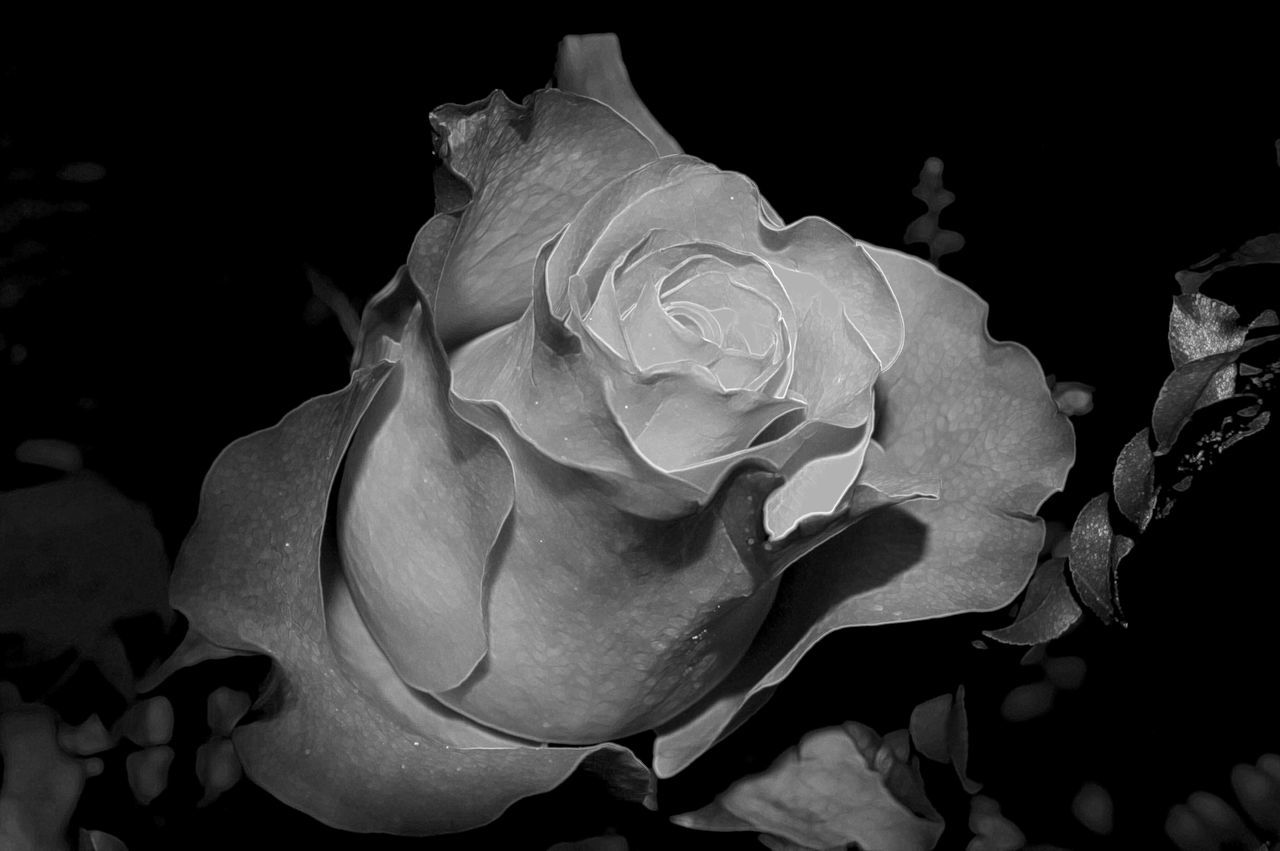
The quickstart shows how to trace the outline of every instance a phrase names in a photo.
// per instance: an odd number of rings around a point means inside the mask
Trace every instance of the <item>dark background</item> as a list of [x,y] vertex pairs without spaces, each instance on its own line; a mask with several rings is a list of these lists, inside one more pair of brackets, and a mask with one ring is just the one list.
[[[50,474],[13,461],[12,448],[29,437],[56,437],[82,446],[87,465],[151,508],[172,556],[193,519],[201,478],[218,451],[236,437],[272,424],[303,400],[346,384],[349,349],[337,321],[314,301],[305,268],[327,275],[359,308],[402,264],[416,229],[432,214],[429,109],[443,102],[470,102],[501,88],[516,100],[550,80],[561,30],[528,28],[518,38],[442,39],[408,25],[393,38],[333,40],[295,34],[227,39],[176,37],[9,51],[0,85],[1,203],[27,197],[88,205],[19,224],[0,234],[6,248],[33,240],[49,251],[3,270],[8,294],[0,308],[0,489],[38,483]],[[1096,386],[1094,412],[1075,419],[1079,459],[1066,488],[1041,513],[1069,525],[1082,504],[1107,487],[1116,453],[1144,423],[1169,366],[1165,333],[1175,271],[1280,226],[1279,125],[1267,79],[1240,54],[1226,61],[1106,37],[1060,49],[1040,42],[947,47],[917,36],[888,46],[870,37],[682,38],[621,29],[624,56],[638,93],[687,152],[751,176],[785,220],[820,214],[865,241],[900,249],[905,227],[925,209],[911,194],[926,156],[941,157],[954,202],[941,221],[967,242],[940,265],[990,301],[992,336],[1027,343],[1048,373]],[[616,827],[637,848],[693,842],[705,847],[759,847],[750,835],[690,834],[662,826],[666,815],[701,806],[735,777],[761,768],[808,729],[858,719],[883,733],[904,725],[913,704],[966,683],[973,734],[971,773],[1033,840],[1073,848],[1162,847],[1166,810],[1202,787],[1230,798],[1230,766],[1278,750],[1273,532],[1276,428],[1236,446],[1148,536],[1127,564],[1128,631],[1089,622],[1052,649],[1084,656],[1090,666],[1083,690],[1061,695],[1049,715],[1017,724],[999,718],[1008,689],[1040,676],[1016,648],[975,649],[969,642],[1005,620],[990,616],[841,633],[817,647],[764,711],[702,762],[659,788],[662,816],[608,802],[599,786],[576,780],[548,798],[520,803],[497,825],[467,839],[402,840],[336,835],[244,783],[211,808],[198,810],[176,793],[152,805],[158,819],[116,802],[125,781],[109,772],[89,784],[78,816],[143,848],[335,842],[341,847],[532,847]],[[1102,783],[1116,800],[1116,834],[1096,838],[1072,820],[1069,801],[1084,780]],[[940,772],[928,788],[951,825],[941,847],[964,847],[965,800]],[[1232,297],[1251,306],[1275,305],[1272,266],[1237,273]],[[100,162],[106,178],[83,185],[55,179],[65,162]],[[199,709],[215,674],[178,681]],[[174,774],[191,770],[180,748]]]

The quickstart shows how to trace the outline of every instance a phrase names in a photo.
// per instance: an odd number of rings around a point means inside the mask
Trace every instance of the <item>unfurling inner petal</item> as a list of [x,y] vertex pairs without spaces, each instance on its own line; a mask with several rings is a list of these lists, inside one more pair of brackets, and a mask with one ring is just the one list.
[[[644,372],[662,364],[675,364],[688,361],[705,365],[719,354],[719,346],[691,330],[669,315],[659,300],[657,284],[644,288],[634,308],[623,319],[623,333],[634,365]],[[714,335],[718,327],[709,329]],[[704,319],[712,319],[708,314]]]

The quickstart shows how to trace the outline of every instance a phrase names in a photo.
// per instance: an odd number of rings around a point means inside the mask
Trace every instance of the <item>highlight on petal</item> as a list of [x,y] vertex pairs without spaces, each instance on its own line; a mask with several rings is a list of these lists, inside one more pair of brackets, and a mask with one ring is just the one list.
[[854,721],[808,733],[797,746],[783,753],[765,772],[739,780],[704,809],[671,817],[673,822],[688,828],[715,831],[756,830],[813,849],[828,849],[851,845],[888,851],[921,851],[933,848],[943,831],[944,822],[925,797],[919,772],[901,762],[893,750],[871,729]]
[[783,486],[771,494],[764,507],[764,520],[770,541],[781,541],[807,519],[833,515],[861,472],[866,453],[871,443],[872,431],[870,427],[862,429],[862,438],[848,451],[815,459],[796,470]]
[[[872,511],[822,545],[782,577],[775,606],[741,665],[699,706],[659,730],[653,765],[660,778],[674,775],[755,710],[819,639],[837,629],[1000,609],[1022,592],[1033,572],[1043,536],[1043,524],[1033,513],[1063,484],[1074,458],[1074,435],[1068,419],[1054,405],[1038,362],[1022,345],[993,342],[985,330],[986,304],[970,290],[919,258],[867,245],[866,250],[894,287],[906,326],[906,343],[894,366],[877,381],[876,396],[884,406],[877,412],[874,439],[899,470],[938,485],[937,499],[917,499]],[[873,461],[869,449],[863,471]]]
[[[235,729],[232,737],[248,777],[288,805],[342,830],[422,835],[466,830],[492,821],[517,799],[556,787],[579,765],[610,763],[625,794],[638,800],[648,796],[647,772],[624,748],[452,747],[413,727],[387,694],[357,686],[345,667],[354,657],[334,655],[326,626],[320,566],[330,492],[351,434],[389,374],[404,367],[383,362],[355,372],[347,389],[306,402],[273,427],[236,441],[223,452],[206,478],[197,523],[182,550],[171,588],[172,603],[189,618],[193,629],[224,646],[269,654],[276,661],[276,688],[259,699],[260,719]],[[453,503],[443,494],[436,511],[449,512]],[[385,682],[385,678],[361,668],[365,676]]]
[[[357,430],[348,451],[336,511],[337,532],[342,561],[355,603],[396,670],[411,686],[428,691],[445,690],[461,683],[485,655],[487,648],[483,602],[488,556],[512,507],[514,488],[509,460],[495,441],[453,413],[447,361],[437,348],[426,315],[417,307],[406,325],[399,366],[371,403]],[[439,510],[446,499],[451,510]]]
[[659,156],[652,143],[626,119],[597,100],[557,90],[541,90],[517,106],[498,91],[485,100],[463,106],[445,104],[431,113],[431,124],[439,136],[439,155],[472,190],[441,274],[433,306],[441,342],[448,350],[520,317],[532,298],[533,268],[540,247],[576,215],[585,201],[604,185]]
[[656,120],[635,92],[621,56],[619,40],[615,33],[602,34],[570,35],[561,40],[555,72],[556,85],[562,90],[594,98],[611,107],[633,124],[653,143],[659,154],[663,156],[681,153],[681,148]]

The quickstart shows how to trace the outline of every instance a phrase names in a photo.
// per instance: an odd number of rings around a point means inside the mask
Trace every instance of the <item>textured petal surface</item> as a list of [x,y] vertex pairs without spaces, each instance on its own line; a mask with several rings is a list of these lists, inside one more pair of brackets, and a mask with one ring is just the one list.
[[[435,310],[436,298],[445,261],[459,226],[458,214],[445,213],[433,216],[417,233],[407,261],[407,267],[413,283],[431,308]],[[408,309],[401,318],[407,321]]]
[[[750,714],[821,637],[837,629],[1000,609],[1028,584],[1043,537],[1043,523],[1033,515],[1046,498],[1062,487],[1074,458],[1074,431],[1052,401],[1039,364],[1022,345],[993,342],[985,330],[986,304],[975,293],[925,262],[899,252],[865,246],[896,292],[906,325],[906,343],[894,366],[877,382],[876,393],[884,408],[877,415],[875,437],[899,470],[939,485],[938,500],[917,500],[875,511],[785,573],[774,607],[744,661],[706,701],[661,731],[655,746],[655,769],[660,777],[675,774],[729,730],[739,713]],[[863,476],[875,469],[869,453]]]
[[644,771],[624,748],[450,748],[409,725],[394,705],[386,705],[376,691],[355,686],[328,642],[322,598],[320,560],[329,495],[346,446],[362,413],[394,366],[384,363],[356,373],[347,389],[303,403],[276,426],[237,441],[224,451],[206,478],[197,523],[184,546],[171,586],[171,600],[196,629],[220,645],[270,654],[277,664],[278,686],[267,698],[265,718],[236,729],[232,740],[250,778],[284,802],[334,827],[352,831],[427,834],[469,829],[493,820],[517,799],[556,787],[584,760],[616,759],[620,782],[634,797],[645,798]]
[[514,488],[509,462],[498,443],[452,412],[447,361],[426,324],[430,314],[411,313],[401,345],[400,366],[376,397],[354,436],[348,455],[338,500],[337,527],[342,562],[353,597],[378,642],[400,674],[411,686],[432,692],[461,684],[487,650],[483,605],[484,581],[489,553],[512,507]]
[[548,295],[553,313],[562,319],[569,314],[569,281],[581,274],[588,304],[613,261],[646,241],[656,225],[682,235],[687,242],[717,242],[735,251],[753,254],[769,264],[798,310],[809,304],[819,292],[830,292],[840,301],[845,313],[884,367],[892,363],[902,346],[903,326],[898,303],[886,279],[857,242],[828,221],[811,216],[783,228],[771,219],[755,184],[743,175],[720,170],[691,156],[670,156],[649,164],[608,186],[588,202],[568,230],[547,271],[552,285]]
[[608,105],[630,121],[652,141],[661,155],[681,154],[681,148],[656,120],[635,92],[622,59],[618,36],[611,34],[567,35],[560,44],[555,74],[557,86],[563,90],[591,97]]
[[516,504],[488,594],[489,654],[473,676],[459,688],[435,695],[441,702],[492,727],[530,738],[568,743],[600,741],[650,729],[697,700],[735,665],[767,612],[774,588],[766,575],[741,557],[747,538],[755,534],[753,501],[759,498],[750,479],[743,476],[723,487],[709,507],[673,520],[652,520],[618,511],[601,495],[599,479],[551,461],[526,444],[494,406],[476,405],[465,413],[497,437],[512,458],[517,483]]
[[[807,379],[823,415],[846,427],[864,423],[871,414],[871,383],[883,364],[895,359],[902,340],[902,314],[884,276],[862,247],[828,222],[811,218],[780,230],[764,210],[756,187],[742,175],[724,172],[691,157],[674,156],[651,163],[606,186],[585,205],[557,242],[544,245],[546,287],[535,285],[535,302],[522,318],[453,352],[455,388],[464,399],[496,401],[509,415],[518,431],[543,453],[564,463],[614,478],[621,490],[634,487],[643,494],[625,507],[642,513],[675,497],[702,505],[735,464],[750,459],[777,471],[815,444],[813,427],[748,446],[764,428],[803,399],[769,399],[786,393],[785,386],[742,391],[738,400],[696,385],[697,364],[646,373],[618,363],[620,328],[608,327],[592,315],[601,296],[626,310],[620,293],[609,293],[607,277],[615,269],[623,279],[682,238],[699,247],[717,242],[726,257],[746,253],[746,261],[766,263],[770,272],[750,298],[782,303],[783,344],[790,345],[792,300],[816,317],[825,310],[844,318],[811,340],[806,361],[815,374]],[[574,327],[578,318],[593,331],[583,340]],[[825,454],[849,452],[857,443],[853,439]]]
[[[559,464],[592,474],[608,485],[607,497],[616,508],[649,517],[677,517],[688,513],[699,504],[705,505],[710,497],[696,487],[666,474],[642,456],[612,411],[603,377],[584,353],[582,345],[549,314],[544,294],[539,290],[532,306],[518,322],[493,331],[452,353],[453,391],[462,399],[497,404],[522,439]],[[548,243],[539,257],[536,273],[541,276],[553,243]]]
[[434,305],[441,342],[449,349],[518,318],[530,301],[534,261],[542,244],[562,228],[601,186],[659,156],[652,143],[630,123],[599,101],[555,90],[542,90],[516,105],[498,91],[483,101],[464,106],[444,105],[431,114],[432,125],[440,135],[439,152],[450,168],[472,188],[472,199],[462,214],[459,229],[445,263]]

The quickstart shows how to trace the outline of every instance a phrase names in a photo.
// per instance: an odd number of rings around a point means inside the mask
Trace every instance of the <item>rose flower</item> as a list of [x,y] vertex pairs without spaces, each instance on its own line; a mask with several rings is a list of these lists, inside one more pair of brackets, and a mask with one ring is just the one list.
[[[418,233],[407,264],[366,307],[349,386],[301,405],[275,426],[235,442],[216,460],[173,578],[171,600],[192,626],[172,665],[237,653],[269,654],[275,662],[273,683],[233,740],[249,777],[285,802],[343,830],[425,834],[462,830],[491,821],[515,800],[555,787],[580,765],[605,771],[624,796],[649,799],[655,779],[677,773],[758,708],[816,641],[834,630],[1002,608],[1027,585],[1044,532],[1035,510],[1063,483],[1074,456],[1073,434],[1028,350],[987,336],[985,302],[916,257],[859,242],[821,217],[783,223],[748,178],[683,154],[631,93],[613,41],[565,40],[559,84],[515,104],[500,93],[468,106],[441,106],[430,116],[447,174],[437,185],[436,213]],[[653,772],[613,740],[656,729]]]

